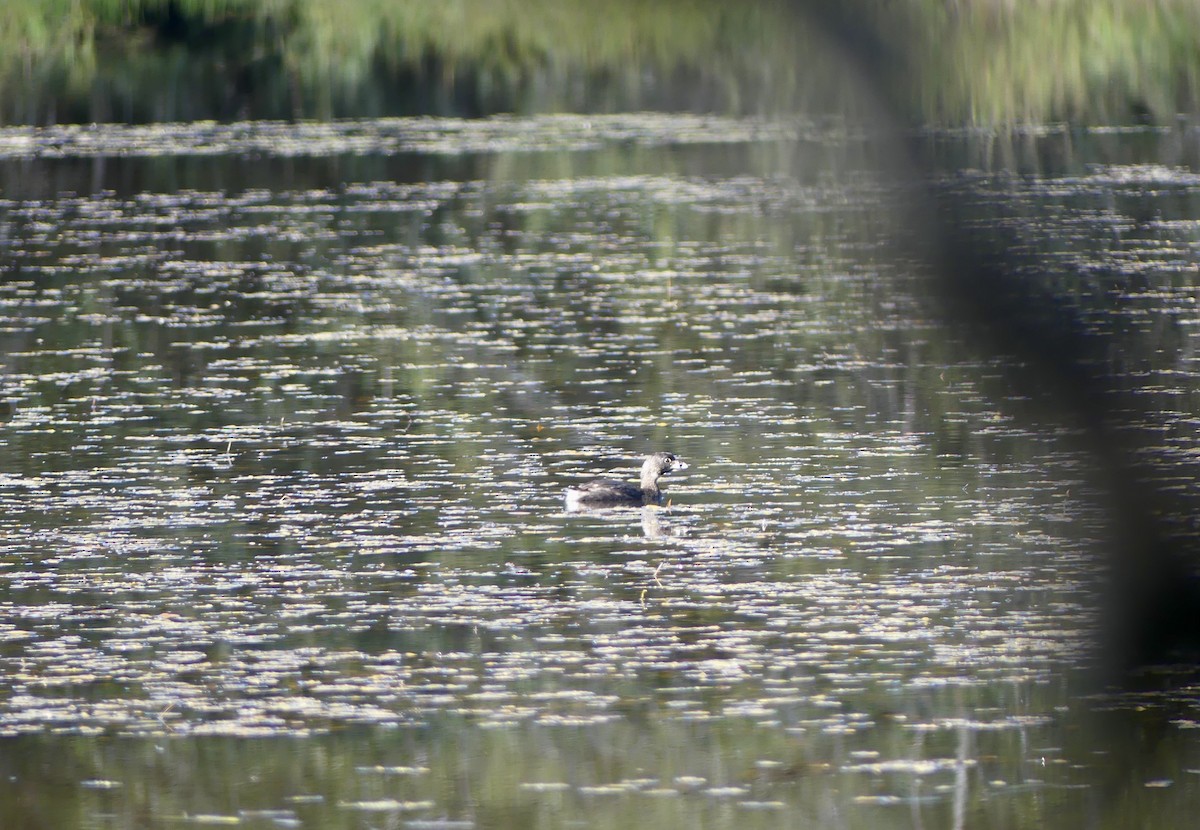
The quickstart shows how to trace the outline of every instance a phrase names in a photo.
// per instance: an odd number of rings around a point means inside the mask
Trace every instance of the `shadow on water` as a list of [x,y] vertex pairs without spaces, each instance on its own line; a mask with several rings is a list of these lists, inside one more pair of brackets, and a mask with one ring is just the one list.
[[[921,245],[913,253],[926,260],[945,314],[980,350],[1006,359],[1004,382],[1011,393],[1032,397],[1080,433],[1083,448],[1098,462],[1112,524],[1109,536],[1112,590],[1105,609],[1109,622],[1106,646],[1119,671],[1170,659],[1193,663],[1200,650],[1200,545],[1195,518],[1200,512],[1195,482],[1200,476],[1193,458],[1163,443],[1164,434],[1181,428],[1190,435],[1194,408],[1168,409],[1134,378],[1150,379],[1188,355],[1165,343],[1161,332],[1130,325],[1115,298],[1133,299],[1140,292],[1154,290],[1143,272],[1122,272],[1119,262],[1126,247],[1118,232],[1110,235],[1111,249],[1068,251],[1045,231],[1062,220],[1049,212],[1060,203],[1055,197],[1041,204],[1012,183],[999,189],[988,178],[947,180],[925,136],[917,136],[900,162],[909,161],[924,181],[935,183],[919,192],[912,206]],[[911,56],[876,38],[855,19],[817,14],[880,96],[895,125],[910,121],[904,102],[887,97],[892,73],[912,73]],[[1141,179],[1117,192],[1134,196],[1151,183]],[[1160,200],[1151,199],[1153,213],[1162,209]]]
[[[1100,229],[1098,249],[1072,248],[1045,232],[1062,220],[1051,211],[1083,207],[1093,183],[1086,174],[1071,182],[1074,192],[1039,203],[1022,200],[1022,187],[983,181],[940,185],[930,191],[930,206],[943,245],[931,264],[948,313],[955,323],[974,330],[980,348],[1010,356],[1005,382],[1061,412],[1060,418],[1081,430],[1084,447],[1100,465],[1113,525],[1109,540],[1112,590],[1105,612],[1110,621],[1106,644],[1118,667],[1140,667],[1167,659],[1193,663],[1200,650],[1200,539],[1195,518],[1200,510],[1195,482],[1200,476],[1192,454],[1180,452],[1168,435],[1191,436],[1194,401],[1162,389],[1156,382],[1190,359],[1190,344],[1169,318],[1151,327],[1130,321],[1140,295],[1183,287],[1171,276],[1180,265],[1168,251],[1153,277],[1144,267],[1133,271],[1121,266],[1146,253],[1147,232],[1162,214],[1164,199],[1146,194],[1148,189],[1164,185],[1189,202],[1190,179],[1161,169],[1132,172],[1131,181],[1118,169],[1106,184],[1118,208],[1103,223],[1132,208],[1132,220],[1122,228]],[[929,174],[937,170],[923,145],[913,153]],[[1160,144],[1169,156],[1175,140],[1169,131]]]

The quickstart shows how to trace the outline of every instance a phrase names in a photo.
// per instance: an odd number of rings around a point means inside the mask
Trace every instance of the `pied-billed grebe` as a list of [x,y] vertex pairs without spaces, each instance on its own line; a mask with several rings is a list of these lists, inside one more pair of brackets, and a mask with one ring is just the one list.
[[568,487],[565,492],[566,510],[571,511],[593,508],[624,507],[640,507],[645,505],[662,503],[662,493],[658,486],[659,477],[669,472],[687,469],[688,465],[671,453],[659,452],[649,456],[642,465],[641,471],[640,486],[609,479],[597,479],[578,486]]

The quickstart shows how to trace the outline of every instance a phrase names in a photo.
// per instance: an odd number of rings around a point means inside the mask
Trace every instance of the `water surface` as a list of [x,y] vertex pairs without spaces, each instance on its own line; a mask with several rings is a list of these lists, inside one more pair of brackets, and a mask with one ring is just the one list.
[[[838,123],[621,115],[581,119],[405,120],[0,131],[3,373],[0,377],[0,731],[6,743],[0,801],[15,825],[147,827],[194,823],[259,827],[802,826],[1031,826],[1101,813],[1178,817],[1197,793],[1195,742],[1176,725],[1147,760],[1122,743],[1134,706],[1072,679],[1093,663],[1106,508],[1073,426],[1005,389],[1003,361],[966,344],[931,312],[919,266],[898,253],[905,220],[889,210],[896,187]],[[1165,247],[1191,235],[1191,179],[1147,165],[1103,163],[1086,176],[1050,174],[1024,183],[976,168],[971,183],[984,200],[1033,200],[1049,216],[1064,197],[1095,211],[1063,213],[1064,245],[1095,256],[1096,227],[1135,226],[1118,197],[1130,174],[1157,184],[1161,215],[1122,256],[1151,276],[1099,321],[1162,320],[1180,395],[1189,395],[1194,290],[1185,267],[1160,280]],[[563,512],[561,488],[596,473],[632,477],[643,455],[660,448],[686,457],[691,469],[666,481],[666,507],[577,515]]]

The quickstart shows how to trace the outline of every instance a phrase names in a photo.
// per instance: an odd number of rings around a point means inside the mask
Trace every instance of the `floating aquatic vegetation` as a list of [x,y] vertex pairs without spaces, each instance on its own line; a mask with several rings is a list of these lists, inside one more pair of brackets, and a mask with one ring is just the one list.
[[[755,176],[704,154],[703,144],[746,142],[747,123],[629,117],[595,122],[371,123],[258,127],[235,135],[220,124],[66,137],[84,157],[121,153],[191,158],[214,175],[207,188],[111,189],[7,200],[0,208],[13,276],[0,283],[0,620],[0,735],[31,740],[45,733],[152,738],[169,746],[247,736],[334,742],[360,728],[405,744],[405,752],[355,755],[345,790],[279,803],[285,825],[320,800],[329,814],[433,826],[475,825],[468,812],[447,808],[462,767],[533,747],[512,769],[490,769],[515,797],[577,799],[631,812],[719,810],[770,820],[836,785],[863,810],[918,803],[898,786],[929,777],[920,805],[951,801],[941,781],[969,768],[973,779],[1023,781],[1024,738],[1051,741],[1072,698],[1056,678],[1088,657],[1103,514],[1073,432],[994,394],[998,365],[973,355],[926,316],[899,264],[881,247],[871,207],[887,190],[869,176]],[[243,154],[499,153],[535,129],[546,133],[523,149],[574,152],[620,141],[690,156],[676,167],[560,172],[552,152],[529,175],[432,166],[413,182],[369,166],[359,179],[243,186],[220,165]],[[560,489],[587,475],[624,475],[650,447],[697,459],[662,509],[567,516]],[[1129,325],[1189,324],[1190,287],[1169,281],[1118,290]],[[1144,367],[1147,394],[1182,407],[1196,359],[1181,346],[1178,359]],[[1124,252],[1133,260],[1168,266],[1180,257],[1194,226],[1161,224],[1175,242],[1158,260],[1149,245]],[[642,771],[579,758],[590,746],[649,765]],[[1061,183],[1076,199],[1130,174]],[[1195,452],[1187,424],[1161,438],[1175,453]],[[1100,209],[1069,220],[1123,229],[1122,216]],[[202,815],[272,821],[276,816],[207,807]],[[37,131],[9,157],[51,152]],[[1050,769],[1045,787],[1070,784],[1070,770]],[[961,760],[952,742],[963,733],[975,743]]]
[[809,120],[768,120],[678,113],[666,114],[646,112],[588,116],[544,115],[517,119],[505,116],[476,119],[423,117],[294,122],[261,121],[234,123],[198,122],[187,123],[60,125],[41,127],[7,127],[0,130],[0,158],[84,158],[96,156],[267,156],[388,155],[402,152],[447,155],[511,152],[584,151],[608,144],[629,145],[747,144],[803,137],[818,140],[824,135],[842,141],[847,137],[843,126],[832,129]]

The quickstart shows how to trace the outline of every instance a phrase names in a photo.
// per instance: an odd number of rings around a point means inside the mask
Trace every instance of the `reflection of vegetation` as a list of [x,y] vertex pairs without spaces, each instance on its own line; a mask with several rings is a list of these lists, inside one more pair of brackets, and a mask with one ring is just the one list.
[[[663,719],[647,699],[632,697],[649,713],[603,725],[539,724],[513,720],[501,728],[469,729],[470,718],[441,717],[419,728],[385,729],[352,728],[306,739],[115,740],[96,736],[33,736],[14,739],[0,769],[23,783],[22,798],[12,797],[4,814],[9,826],[80,827],[101,813],[108,828],[187,825],[296,826],[354,830],[366,826],[545,827],[576,823],[598,828],[731,826],[726,817],[739,798],[744,804],[738,827],[780,827],[780,817],[811,817],[833,787],[850,794],[841,827],[882,827],[872,801],[876,777],[844,767],[845,745],[862,746],[861,739],[810,727],[802,740],[782,729],[768,729],[742,716],[699,725]],[[1066,809],[1084,810],[1086,791],[1077,789],[1052,801],[1041,790],[1028,786],[1006,797],[1006,827],[1040,827]],[[955,734],[942,730],[914,739],[910,730],[886,723],[878,728],[892,752],[901,758],[916,752],[953,757]],[[1023,753],[1016,729],[973,732],[973,739],[990,752],[987,770],[1016,776]],[[949,798],[920,805],[928,823],[950,814]],[[988,790],[970,789],[967,809],[986,817]],[[1056,688],[1029,686],[1036,699],[1053,698]],[[967,690],[959,699],[987,699],[984,690]],[[230,785],[235,774],[254,786]]]
[[[853,164],[825,156],[786,179],[771,177],[774,154],[721,147],[670,152],[656,147],[615,145],[584,153],[499,154],[495,181],[447,182],[441,167],[428,170],[429,184],[398,184],[377,167],[339,192],[323,188],[329,172],[315,164],[274,195],[190,190],[205,183],[234,181],[240,163],[220,156],[205,163],[176,196],[45,201],[36,220],[61,226],[45,255],[74,267],[41,270],[24,251],[13,267],[56,301],[39,309],[55,321],[13,338],[11,351],[30,355],[10,362],[10,450],[0,453],[8,469],[42,473],[76,464],[71,449],[109,403],[121,410],[104,450],[135,440],[149,467],[202,481],[215,492],[237,492],[266,454],[275,471],[334,472],[356,457],[365,434],[339,426],[328,436],[328,419],[387,423],[409,452],[393,460],[408,481],[428,479],[430,464],[471,477],[477,486],[464,495],[486,510],[495,493],[482,449],[499,444],[536,463],[531,474],[545,477],[577,448],[614,450],[673,445],[683,424],[705,423],[687,450],[705,457],[756,458],[766,446],[801,444],[816,432],[868,432],[887,422],[930,436],[930,453],[911,456],[922,483],[908,488],[914,503],[929,498],[939,479],[923,467],[939,455],[969,456],[994,450],[972,439],[983,420],[970,368],[957,365],[957,344],[931,331],[913,340],[921,321],[901,292],[880,291],[892,273],[876,240],[895,235],[879,193]],[[50,457],[30,456],[24,436],[34,412],[56,450]],[[240,451],[225,457],[229,443],[264,446],[244,470]],[[81,260],[72,242],[84,236],[104,242]],[[0,308],[21,302],[21,282],[0,293]],[[31,239],[38,227],[13,219],[13,238]],[[168,435],[207,436],[183,453]],[[881,475],[910,463],[881,452]],[[413,524],[435,525],[436,513],[418,505]],[[98,342],[114,349],[114,375],[94,369],[110,355]],[[803,463],[828,476],[829,456]],[[728,402],[743,382],[752,398]],[[768,455],[791,458],[796,448],[780,446]],[[34,383],[47,374],[74,384]],[[241,504],[238,521],[255,511]]]
[[[10,123],[315,117],[423,113],[471,115],[503,111],[602,111],[679,108],[746,112],[783,106],[817,108],[854,106],[845,84],[853,74],[827,52],[831,38],[802,23],[792,4],[769,0],[744,5],[705,0],[662,2],[566,3],[549,0],[463,0],[442,3],[359,0],[333,4],[310,0],[140,0],[83,2],[11,0],[0,11],[0,117]],[[1070,117],[1092,120],[1166,119],[1188,106],[1197,89],[1200,48],[1190,34],[1200,22],[1200,10],[1185,0],[1137,4],[1075,0],[1041,4],[951,3],[896,4],[862,0],[854,21],[903,56],[903,94],[917,119],[980,122],[1041,121]]]

